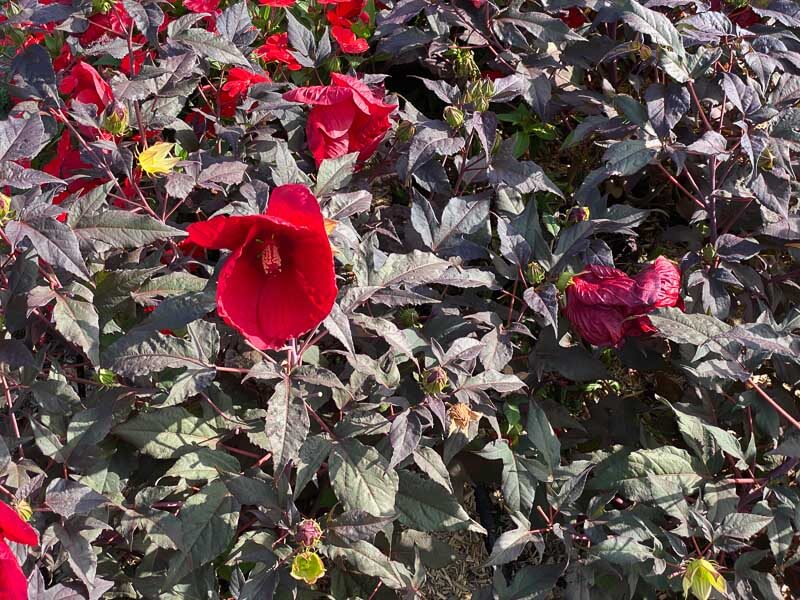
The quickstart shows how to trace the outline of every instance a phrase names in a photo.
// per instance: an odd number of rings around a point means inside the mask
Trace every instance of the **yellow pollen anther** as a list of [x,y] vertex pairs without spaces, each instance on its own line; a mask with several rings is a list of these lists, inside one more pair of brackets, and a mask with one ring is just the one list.
[[260,254],[261,264],[265,273],[269,275],[280,271],[282,266],[281,256],[280,255],[278,246],[274,239],[265,242],[265,246]]

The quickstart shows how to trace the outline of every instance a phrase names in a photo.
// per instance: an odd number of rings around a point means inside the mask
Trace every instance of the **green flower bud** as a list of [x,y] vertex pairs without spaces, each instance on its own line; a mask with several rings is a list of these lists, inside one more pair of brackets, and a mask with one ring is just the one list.
[[399,123],[395,134],[397,139],[402,142],[407,142],[411,140],[414,135],[416,131],[415,124],[410,121],[404,120]]
[[444,118],[445,120],[451,128],[456,129],[460,128],[464,121],[464,112],[458,108],[454,106],[447,106],[444,110]]
[[0,193],[0,225],[5,225],[9,221],[14,219],[15,215],[13,210],[11,207],[11,198],[3,193]]
[[107,131],[117,136],[121,136],[128,130],[129,124],[129,114],[127,108],[122,103],[116,102],[111,111],[105,119],[103,123],[103,128]]
[[477,79],[480,75],[480,71],[475,61],[473,51],[468,49],[451,48],[445,55],[453,59],[453,68],[456,76],[461,79]]
[[110,11],[114,4],[114,0],[92,0],[92,8],[94,13],[100,13],[105,14]]
[[404,308],[398,314],[398,319],[403,328],[416,328],[420,327],[419,314],[417,310],[413,308]]
[[704,246],[702,250],[702,254],[703,260],[707,263],[711,263],[716,258],[717,254],[716,248],[710,243]]
[[542,266],[536,261],[533,261],[528,263],[526,270],[526,276],[529,282],[534,285],[537,285],[544,281],[546,274],[546,272]]
[[560,275],[556,284],[558,290],[563,293],[566,289],[572,282],[573,276],[575,274],[569,271],[564,271]]
[[440,367],[434,367],[434,368],[427,370],[423,373],[422,387],[425,392],[430,395],[435,395],[443,392],[448,385],[449,381],[446,371]]
[[113,371],[106,369],[100,368],[96,374],[96,378],[99,383],[105,386],[114,386],[117,382],[116,375]]

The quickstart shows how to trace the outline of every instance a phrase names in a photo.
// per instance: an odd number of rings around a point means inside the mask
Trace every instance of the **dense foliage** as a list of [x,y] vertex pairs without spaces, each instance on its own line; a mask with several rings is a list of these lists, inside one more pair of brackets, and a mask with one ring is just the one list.
[[800,228],[795,171],[800,141],[800,5],[790,0],[167,0],[13,0],[2,7],[0,195],[0,388],[0,596],[18,599],[31,598],[425,598],[426,578],[448,558],[447,535],[470,530],[485,539],[493,577],[472,589],[474,599],[715,597],[766,598],[800,597],[796,533],[800,530],[799,292]]

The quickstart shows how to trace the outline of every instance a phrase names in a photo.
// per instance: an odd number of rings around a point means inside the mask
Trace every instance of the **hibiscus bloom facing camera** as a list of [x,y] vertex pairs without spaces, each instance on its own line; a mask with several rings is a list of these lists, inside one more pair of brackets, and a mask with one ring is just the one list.
[[634,278],[615,268],[590,264],[582,273],[575,276],[566,289],[567,304],[565,314],[578,332],[588,342],[597,346],[620,346],[626,337],[637,336],[655,331],[646,314],[658,308],[669,307],[683,307],[680,291],[681,274],[679,268],[664,257],[659,257],[655,262],[647,266]]
[[267,74],[260,74],[244,68],[234,67],[228,73],[226,82],[221,86],[220,101],[220,114],[224,117],[232,117],[235,113],[236,109],[246,95],[250,87],[259,83],[268,83],[272,81]]
[[396,109],[395,105],[384,103],[383,96],[376,93],[360,80],[356,78],[334,73],[331,77],[332,85],[298,88],[284,94],[285,99],[312,105],[306,128],[306,132],[309,146],[318,166],[324,159],[338,157],[354,152],[359,152],[358,160],[362,162],[370,158],[390,128],[389,116]]
[[267,38],[266,37],[265,43],[254,51],[254,54],[263,60],[268,63],[275,62],[285,64],[290,71],[300,70],[302,67],[289,50],[288,33],[275,33]]
[[4,600],[27,600],[28,596],[27,589],[27,580],[14,554],[6,542],[10,541],[30,546],[37,546],[39,542],[37,532],[27,523],[7,504],[0,502],[0,597]]
[[317,326],[330,312],[337,294],[332,252],[318,202],[306,186],[298,184],[279,186],[271,192],[266,214],[247,216],[219,216],[204,222],[194,223],[188,227],[189,241],[204,248],[233,250],[220,272],[217,288],[217,311],[223,320],[243,335],[257,349],[275,349]]

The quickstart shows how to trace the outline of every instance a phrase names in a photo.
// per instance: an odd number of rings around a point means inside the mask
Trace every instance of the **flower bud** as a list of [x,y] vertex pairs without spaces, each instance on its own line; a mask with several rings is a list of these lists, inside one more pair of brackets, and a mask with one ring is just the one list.
[[472,50],[455,48],[448,51],[448,55],[454,59],[454,72],[457,77],[463,79],[477,79],[480,75],[480,70],[476,64]]
[[573,223],[588,221],[590,217],[590,211],[589,207],[583,206],[578,206],[572,208],[569,213],[568,218],[568,222]]
[[33,510],[29,502],[23,499],[14,502],[13,506],[15,510],[19,516],[22,520],[28,522],[31,518],[33,514]]
[[467,91],[466,100],[474,105],[475,109],[480,112],[486,111],[488,109],[490,100],[494,93],[493,90],[493,85],[490,91],[481,80],[471,84]]
[[303,547],[308,548],[315,547],[319,542],[322,536],[322,530],[318,522],[313,519],[304,519],[298,524],[295,535],[295,541]]
[[127,109],[123,103],[116,102],[111,111],[103,122],[103,128],[107,131],[117,136],[121,136],[127,131],[129,124],[129,114]]
[[414,123],[408,120],[404,120],[399,123],[395,134],[397,139],[402,142],[409,142],[416,132],[416,128]]
[[316,552],[309,550],[298,554],[294,557],[291,568],[291,576],[295,579],[304,581],[310,585],[315,584],[326,572],[322,559]]
[[449,382],[446,371],[440,367],[434,367],[434,368],[427,370],[423,373],[423,379],[422,386],[425,392],[431,395],[435,395],[444,391]]
[[693,596],[699,600],[708,600],[711,594],[712,589],[715,589],[724,595],[727,589],[725,578],[718,571],[714,563],[702,558],[689,561],[682,583],[685,597],[691,592]]
[[572,282],[573,276],[575,274],[569,271],[564,271],[560,275],[556,284],[558,290],[563,293],[566,289]]
[[116,375],[113,371],[106,369],[102,368],[97,371],[96,379],[99,383],[105,386],[112,386],[116,384]]
[[112,8],[114,4],[114,0],[92,0],[92,8],[94,13],[107,14]]
[[717,254],[716,248],[710,243],[704,246],[702,250],[702,254],[703,260],[707,263],[711,263],[716,258]]
[[460,128],[464,121],[464,112],[458,108],[454,106],[447,106],[444,110],[444,118],[445,120],[451,128],[456,129]]
[[533,261],[528,263],[526,270],[526,276],[529,282],[534,285],[538,285],[545,279],[546,273],[544,269],[541,264],[535,261]]
[[9,221],[13,219],[13,211],[11,207],[11,198],[3,193],[0,193],[0,224],[4,224]]
[[403,328],[416,328],[420,327],[419,314],[417,310],[413,308],[404,308],[398,314],[398,319]]

